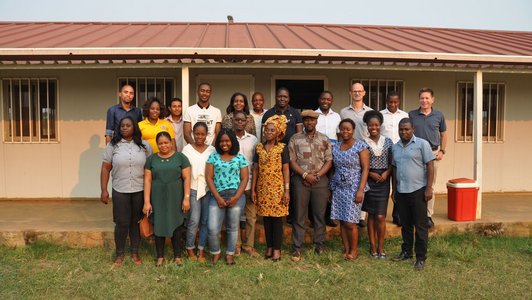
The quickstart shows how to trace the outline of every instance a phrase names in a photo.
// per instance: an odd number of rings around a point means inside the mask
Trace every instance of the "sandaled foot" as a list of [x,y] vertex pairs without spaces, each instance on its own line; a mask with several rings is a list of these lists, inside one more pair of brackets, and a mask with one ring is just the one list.
[[267,248],[264,256],[265,259],[271,259],[273,256],[273,249],[271,248]]
[[212,263],[215,264],[220,260],[221,256],[220,254],[214,254],[212,257]]
[[226,255],[226,264],[229,265],[233,265],[235,264],[234,260],[234,256],[232,255]]
[[197,261],[198,259],[198,258],[195,254],[193,249],[187,249],[187,255],[189,260],[192,261]]
[[134,253],[130,256],[132,263],[133,261],[133,264],[137,265],[141,265],[142,262],[138,255],[139,254]]
[[156,263],[156,267],[159,267],[163,265],[165,261],[166,260],[162,257],[158,258],[157,257]]
[[118,257],[117,255],[114,261],[114,267],[122,267],[124,263],[124,255],[119,255]]
[[183,264],[183,262],[181,258],[180,257],[176,257],[175,256],[174,261],[177,266],[182,266]]

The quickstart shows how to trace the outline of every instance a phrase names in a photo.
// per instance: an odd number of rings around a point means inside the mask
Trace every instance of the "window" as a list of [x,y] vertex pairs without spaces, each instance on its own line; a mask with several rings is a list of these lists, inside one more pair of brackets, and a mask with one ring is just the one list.
[[[505,93],[505,83],[483,83],[483,113],[482,111],[483,123],[482,130],[483,140],[487,142],[503,142],[503,125],[504,115]],[[457,119],[458,123],[456,128],[457,132],[456,137],[457,141],[468,142],[473,140],[473,108],[474,86],[473,82],[457,82]]]
[[117,90],[127,83],[133,87],[135,91],[135,97],[133,101],[136,107],[140,107],[151,97],[156,97],[166,106],[175,95],[174,90],[175,83],[173,78],[159,77],[127,77],[118,79],[118,88]]
[[58,81],[55,79],[18,78],[16,79],[2,79],[2,90],[4,142],[17,143],[39,143],[54,142],[58,141],[57,134],[57,112],[58,90]]
[[275,105],[275,97],[277,89],[281,87],[284,87],[288,89],[290,94],[290,106],[296,109],[302,110],[309,109],[316,110],[319,106],[319,97],[322,91],[327,90],[328,82],[326,76],[313,76],[283,75],[272,77],[272,106]]
[[[366,94],[364,98],[364,103],[370,107],[375,110],[381,110],[386,108],[386,98],[388,93],[394,91],[400,94],[403,100],[403,80],[370,79],[358,79],[356,80],[352,80],[352,84],[357,82],[361,83],[364,87]],[[401,105],[404,104],[402,100]]]

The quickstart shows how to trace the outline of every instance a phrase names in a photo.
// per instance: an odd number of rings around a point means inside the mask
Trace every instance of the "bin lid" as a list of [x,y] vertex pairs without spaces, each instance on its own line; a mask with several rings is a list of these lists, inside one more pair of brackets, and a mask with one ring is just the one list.
[[473,179],[465,178],[456,178],[448,181],[447,184],[448,187],[459,188],[478,188],[479,186],[477,182]]

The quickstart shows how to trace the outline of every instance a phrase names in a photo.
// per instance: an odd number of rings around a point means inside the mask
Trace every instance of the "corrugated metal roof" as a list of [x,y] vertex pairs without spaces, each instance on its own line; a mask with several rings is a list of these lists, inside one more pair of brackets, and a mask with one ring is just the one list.
[[[455,29],[346,25],[255,23],[61,23],[0,22],[0,61],[52,60],[85,61],[106,58],[111,60],[138,59],[209,59],[228,60],[240,58],[247,60],[307,60],[311,57],[318,61],[364,60],[369,61],[413,61],[432,62],[438,60],[445,63],[462,61],[467,62],[515,64],[527,65],[532,62],[532,32]],[[466,55],[467,59],[457,59],[462,55]],[[489,56],[494,60],[485,60]]]

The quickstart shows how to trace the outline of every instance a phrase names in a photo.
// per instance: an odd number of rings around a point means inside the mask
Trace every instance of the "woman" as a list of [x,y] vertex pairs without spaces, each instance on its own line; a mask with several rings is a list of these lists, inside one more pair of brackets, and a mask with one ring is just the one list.
[[142,141],[140,131],[136,123],[131,116],[126,116],[119,121],[119,130],[107,145],[103,155],[103,160],[101,170],[101,203],[108,204],[109,199],[108,186],[109,176],[112,170],[112,191],[113,217],[115,224],[115,235],[116,254],[114,265],[119,268],[124,262],[126,239],[129,233],[131,257],[133,263],[139,265],[141,261],[138,255],[138,250],[140,242],[140,235],[138,223],[142,216],[143,194],[144,185],[143,178],[143,167],[147,159],[151,154],[151,148],[147,142]]
[[[386,255],[384,249],[384,238],[386,231],[386,223],[385,221],[390,191],[390,185],[391,163],[392,155],[391,151],[393,143],[391,139],[385,137],[380,134],[380,128],[383,122],[383,115],[377,111],[369,111],[364,115],[363,120],[366,124],[368,129],[369,135],[365,140],[369,147],[369,154],[370,158],[369,169],[368,184],[370,189],[365,194],[362,210],[368,212],[368,231],[370,246],[370,257],[377,258],[385,259]],[[375,238],[377,238],[377,247],[376,245]]]
[[333,146],[333,161],[335,170],[331,182],[332,198],[331,219],[339,220],[341,225],[341,234],[344,247],[344,251],[343,255],[346,260],[354,260],[358,255],[358,232],[357,225],[360,220],[361,207],[365,191],[367,191],[367,183],[369,160],[368,145],[363,141],[356,141],[353,136],[355,125],[354,121],[350,119],[343,119],[339,125],[341,142],[337,143]]
[[226,258],[226,262],[229,266],[234,264],[234,257],[238,235],[238,228],[240,216],[245,204],[245,200],[244,191],[249,179],[248,163],[244,156],[239,153],[239,145],[235,135],[232,130],[222,129],[216,138],[215,143],[216,152],[212,153],[208,158],[205,172],[207,185],[210,191],[209,198],[208,237],[210,251],[213,256],[212,261],[215,265],[220,258],[221,254],[219,236],[224,218],[227,217],[226,224],[227,243]]
[[[156,137],[158,133],[164,131],[168,132],[173,140],[175,136],[172,125],[169,121],[164,119],[165,114],[163,110],[163,106],[161,106],[161,102],[155,97],[151,97],[143,106],[143,112],[144,120],[139,122],[138,124],[142,134],[142,139],[147,141],[151,146],[154,153],[157,153],[158,149],[156,141]],[[176,146],[172,143],[174,148]]]
[[244,112],[246,116],[247,121],[245,131],[253,135],[257,136],[254,118],[250,114],[248,101],[246,96],[239,92],[235,92],[232,96],[229,104],[226,110],[227,115],[225,115],[222,121],[222,128],[232,129],[233,125],[233,117],[235,112]]
[[190,207],[190,176],[191,170],[189,161],[183,154],[175,151],[172,141],[173,139],[168,132],[164,131],[157,134],[156,139],[159,152],[150,156],[146,161],[144,175],[144,203],[143,212],[148,215],[152,213],[153,218],[155,241],[157,257],[156,266],[161,266],[164,262],[164,246],[166,237],[171,237],[174,254],[174,261],[176,265],[182,265],[181,254],[182,242],[181,238],[183,227],[185,213],[187,213]]
[[281,248],[283,236],[283,217],[288,215],[288,206],[290,199],[290,194],[289,190],[290,184],[289,161],[290,161],[288,149],[285,144],[278,142],[285,136],[287,118],[283,115],[276,115],[266,119],[264,130],[264,134],[265,142],[257,145],[254,159],[253,178],[251,192],[252,201],[257,205],[257,214],[263,217],[267,247],[265,255],[266,260],[270,258],[275,262],[281,260]]
[[[188,158],[191,165],[191,176],[190,211],[187,225],[186,242],[186,246],[188,257],[192,260],[197,260],[201,262],[205,262],[204,248],[207,240],[208,229],[207,224],[209,210],[208,207],[208,200],[206,188],[205,173],[206,162],[209,156],[215,151],[215,147],[205,144],[208,128],[205,122],[199,122],[194,125],[193,129],[194,143],[185,145],[182,153]],[[196,235],[199,228],[198,257],[194,254]]]

